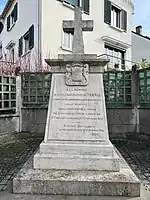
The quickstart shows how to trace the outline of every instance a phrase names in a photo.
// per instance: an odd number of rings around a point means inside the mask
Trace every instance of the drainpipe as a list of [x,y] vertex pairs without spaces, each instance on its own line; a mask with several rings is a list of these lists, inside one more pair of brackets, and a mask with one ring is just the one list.
[[37,8],[38,6],[37,10],[38,8],[37,13],[38,17],[37,18],[38,20],[37,25],[38,29],[37,34],[37,38],[38,42],[37,40],[38,48],[38,53],[37,51],[38,55],[38,62],[41,58],[40,59],[41,49],[41,9],[40,11],[41,7],[40,5],[41,5],[40,1],[42,0],[38,0],[38,4]]

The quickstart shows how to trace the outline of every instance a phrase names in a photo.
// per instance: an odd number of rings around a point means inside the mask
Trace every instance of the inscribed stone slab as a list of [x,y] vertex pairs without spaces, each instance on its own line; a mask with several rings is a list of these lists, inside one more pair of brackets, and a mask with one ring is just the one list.
[[102,74],[89,74],[89,84],[86,86],[67,86],[65,82],[65,74],[53,74],[52,80],[52,84],[50,102],[49,112],[50,116],[48,120],[49,120],[47,124],[47,129],[46,140],[79,140],[83,141],[90,140],[104,141],[108,141],[108,135],[107,120],[106,116],[104,95],[103,88],[103,79]]

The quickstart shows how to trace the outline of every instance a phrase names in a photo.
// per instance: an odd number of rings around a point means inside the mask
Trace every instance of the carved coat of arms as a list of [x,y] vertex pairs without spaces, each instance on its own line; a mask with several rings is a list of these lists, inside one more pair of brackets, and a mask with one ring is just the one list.
[[80,86],[88,85],[89,79],[89,66],[88,64],[78,63],[75,63],[71,64],[67,64],[66,67],[66,84],[69,85],[82,85]]

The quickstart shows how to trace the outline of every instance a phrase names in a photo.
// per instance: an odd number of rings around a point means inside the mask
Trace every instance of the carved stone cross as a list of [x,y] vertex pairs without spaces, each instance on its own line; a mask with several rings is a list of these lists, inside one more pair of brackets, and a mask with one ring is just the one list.
[[83,32],[81,31],[93,31],[93,20],[82,20],[82,13],[81,9],[76,7],[75,9],[74,20],[75,21],[63,21],[63,30],[66,31],[72,32],[74,33],[73,40],[73,46],[72,53],[75,54],[84,54],[84,47],[83,36]]

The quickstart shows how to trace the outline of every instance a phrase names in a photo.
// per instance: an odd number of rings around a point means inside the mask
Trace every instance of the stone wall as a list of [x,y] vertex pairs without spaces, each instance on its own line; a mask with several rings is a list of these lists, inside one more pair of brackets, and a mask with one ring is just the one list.
[[136,130],[136,114],[134,110],[135,109],[127,108],[119,108],[115,109],[110,108],[112,109],[107,109],[108,125],[110,136],[111,137],[120,137],[118,138],[126,137],[124,136],[128,133],[135,132]]
[[139,114],[140,128],[140,132],[144,133],[145,134],[150,134],[150,108],[144,108],[146,109],[142,108],[144,109],[139,109]]
[[45,132],[45,128],[47,115],[47,108],[22,108],[22,131],[25,132],[38,133],[36,134],[40,133],[44,133]]
[[[125,134],[131,132],[135,132],[136,126],[136,116],[134,110],[130,109],[126,109],[119,108],[115,109],[107,109],[108,123],[110,135],[110,137],[125,137]],[[39,133],[44,133],[45,129],[46,120],[47,114],[47,109],[45,108],[39,108],[41,109],[33,108],[23,108],[22,111],[22,131],[25,132],[33,132],[38,134]]]
[[[108,124],[110,136],[112,138],[116,137],[120,138],[125,137],[127,133],[136,132],[137,122],[137,116],[135,110],[130,108],[112,108],[107,110]],[[22,124],[21,131],[23,132],[40,133],[44,134],[47,114],[47,108],[22,108],[22,120],[21,118]],[[0,116],[0,134],[6,134],[15,132],[19,132],[21,124],[20,123],[20,117],[16,115],[2,115],[4,116]],[[142,108],[144,109],[139,109],[139,123],[140,127],[139,131],[146,134],[150,134],[150,108],[145,108],[147,109]]]
[[19,126],[20,122],[19,124],[20,119],[18,115],[4,115],[0,116],[0,135],[7,134],[16,133],[14,132],[19,132]]

